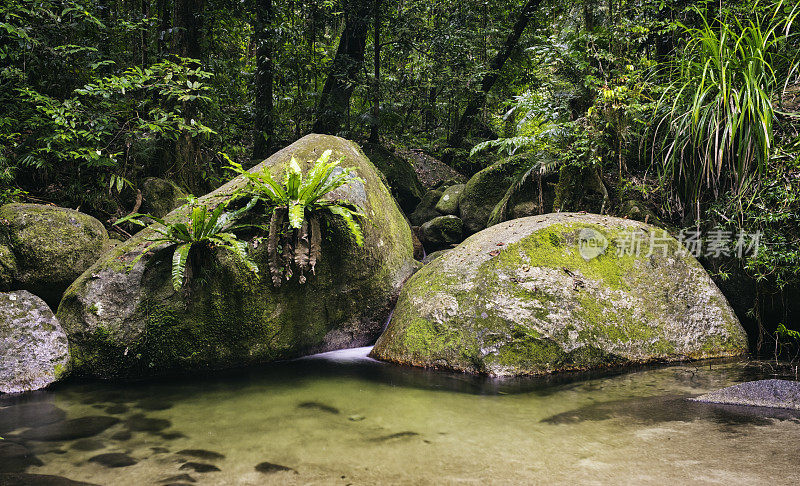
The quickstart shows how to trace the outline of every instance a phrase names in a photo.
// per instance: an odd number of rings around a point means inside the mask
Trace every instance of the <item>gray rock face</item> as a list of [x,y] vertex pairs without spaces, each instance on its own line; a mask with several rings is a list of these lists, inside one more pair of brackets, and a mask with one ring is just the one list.
[[463,191],[466,186],[465,184],[456,184],[445,189],[435,208],[439,212],[445,215],[458,215],[458,207],[460,198]]
[[57,302],[64,290],[80,275],[95,262],[107,247],[108,235],[101,222],[90,216],[71,209],[35,204],[8,204],[0,208],[0,268],[0,281],[4,273],[10,274],[13,288],[28,290],[47,300]]
[[[275,154],[251,170],[269,169],[276,176],[282,173],[294,155],[306,172],[327,149],[333,150],[332,160],[343,159],[342,165],[355,168],[363,181],[346,185],[326,197],[349,201],[363,212],[368,220],[362,226],[364,245],[358,246],[341,218],[325,219],[321,245],[322,257],[303,285],[297,277],[275,289],[268,272],[268,246],[260,233],[252,241],[248,251],[262,272],[256,276],[223,251],[210,251],[198,261],[196,278],[188,278],[182,291],[173,291],[170,275],[172,252],[168,249],[148,253],[131,268],[130,264],[144,249],[155,232],[148,228],[109,252],[69,287],[58,309],[58,317],[69,337],[75,372],[105,378],[150,376],[168,373],[238,367],[349,347],[365,346],[377,338],[403,283],[420,265],[413,260],[412,232],[380,175],[355,143],[336,137],[311,134]],[[212,208],[246,185],[242,175],[198,200]],[[186,220],[188,210],[184,205],[166,216],[167,221]]]
[[[475,235],[420,270],[404,285],[390,324],[373,348],[372,357],[399,363],[499,376],[537,374],[659,361],[675,361],[739,355],[747,351],[746,335],[727,302],[701,265],[690,255],[681,254],[679,242],[657,228],[630,220],[586,214],[560,213],[519,219],[495,225]],[[659,245],[651,254],[643,243],[641,252],[625,246],[626,241],[649,241],[650,235],[657,235]]]
[[54,382],[66,371],[69,360],[67,337],[53,313],[41,299],[26,291],[0,293],[0,357],[0,393],[14,393],[40,389]]
[[420,238],[427,248],[434,249],[444,248],[462,241],[463,237],[463,223],[461,219],[453,215],[441,216],[427,222],[420,227]]
[[800,410],[800,382],[774,379],[769,379],[739,384],[706,394],[693,399],[699,402],[749,406]]

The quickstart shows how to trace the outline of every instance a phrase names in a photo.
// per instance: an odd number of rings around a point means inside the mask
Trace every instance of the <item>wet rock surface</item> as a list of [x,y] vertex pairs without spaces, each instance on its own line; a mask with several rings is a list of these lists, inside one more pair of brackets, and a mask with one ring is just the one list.
[[742,383],[696,397],[693,401],[709,403],[785,409],[800,410],[800,382],[774,379]]

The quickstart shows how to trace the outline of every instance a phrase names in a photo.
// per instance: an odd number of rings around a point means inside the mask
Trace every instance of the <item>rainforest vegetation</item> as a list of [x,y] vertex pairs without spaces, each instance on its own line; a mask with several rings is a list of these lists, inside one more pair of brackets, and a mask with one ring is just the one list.
[[[557,2],[546,0],[468,0],[455,3],[435,0],[5,0],[0,7],[0,202],[52,203],[94,215],[122,239],[137,228],[144,180],[154,177],[170,180],[188,194],[203,195],[308,133],[332,134],[397,153],[435,158],[467,178],[507,157],[518,161],[512,185],[496,187],[505,202],[492,219],[508,219],[512,201],[525,191],[543,193],[543,186],[576,171],[598,181],[605,195],[598,210],[562,203],[559,209],[635,217],[629,208],[676,234],[684,228],[760,236],[761,250],[739,257],[730,248],[702,261],[749,328],[753,345],[769,352],[797,342],[800,311],[800,123],[800,10],[794,2],[754,1],[620,0]],[[299,170],[285,187],[267,175],[250,175],[253,193],[267,203],[268,219],[290,225],[288,238],[305,241],[295,257],[300,269],[313,269],[320,225],[314,215],[294,208],[284,189],[303,192]],[[161,236],[176,245],[175,287],[180,287],[190,246],[212,241],[249,263],[237,239],[219,224],[223,209],[193,208],[194,227],[170,225]],[[334,168],[323,165],[306,176],[306,202],[344,218],[358,236],[358,214],[344,206],[319,202]],[[284,271],[276,253],[272,277],[280,283]],[[333,183],[344,183],[349,174],[337,172]]]

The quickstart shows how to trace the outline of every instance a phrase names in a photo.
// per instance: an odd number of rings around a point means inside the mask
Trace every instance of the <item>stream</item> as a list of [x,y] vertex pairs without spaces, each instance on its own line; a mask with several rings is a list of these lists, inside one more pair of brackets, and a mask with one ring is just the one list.
[[800,484],[800,412],[754,410],[695,403],[685,398],[759,377],[745,361],[650,368],[623,372],[544,379],[498,380],[400,367],[368,359],[369,347],[328,353],[260,368],[214,375],[135,384],[66,383],[48,391],[0,397],[0,467],[10,468],[1,444],[19,443],[35,455],[18,472],[53,475],[98,484],[241,484],[501,484],[526,483],[595,484],[743,483]]

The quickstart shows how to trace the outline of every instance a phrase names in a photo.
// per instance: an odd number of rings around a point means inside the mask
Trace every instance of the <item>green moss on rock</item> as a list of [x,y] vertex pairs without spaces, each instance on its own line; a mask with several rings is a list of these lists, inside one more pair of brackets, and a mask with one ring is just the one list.
[[[389,327],[373,349],[373,357],[400,363],[495,375],[536,374],[638,363],[740,355],[747,350],[746,336],[729,305],[699,263],[689,255],[681,254],[678,242],[655,227],[623,219],[584,214],[560,213],[520,219],[496,225],[475,235],[423,268],[404,287]],[[634,234],[646,241],[652,233],[658,235],[663,246],[651,253],[644,244],[640,253],[630,252],[626,243]],[[604,244],[587,253],[585,243],[587,234]]]
[[513,156],[496,163],[482,170],[469,179],[459,199],[459,214],[465,225],[465,230],[470,234],[484,229],[495,207],[503,198],[508,188],[529,168],[531,163],[530,158],[527,154]]
[[71,283],[97,260],[107,247],[108,235],[102,223],[93,217],[74,210],[45,205],[16,203],[0,206],[0,240],[6,250],[0,249],[0,284],[10,273],[14,288],[26,289],[43,298],[52,305],[56,304],[67,286]]
[[[358,247],[341,219],[327,218],[324,225],[323,256],[303,286],[294,279],[276,290],[267,275],[255,276],[224,251],[212,251],[190,257],[191,274],[183,291],[175,292],[169,279],[171,251],[158,251],[141,259],[132,269],[129,264],[143,248],[152,230],[146,229],[107,254],[67,290],[57,313],[71,340],[76,371],[103,378],[131,378],[187,371],[221,369],[296,357],[304,354],[369,344],[377,337],[403,282],[415,271],[410,228],[378,173],[356,144],[336,137],[311,134],[277,153],[252,170],[268,167],[277,176],[294,154],[306,171],[327,148],[333,150],[333,158],[343,158],[343,166],[355,167],[364,184],[351,184],[328,196],[357,203],[369,220],[363,226],[365,245]],[[199,201],[214,206],[246,183],[238,177]],[[268,269],[266,242],[250,247],[251,256],[262,270]],[[167,215],[168,221],[185,217],[185,206]]]

